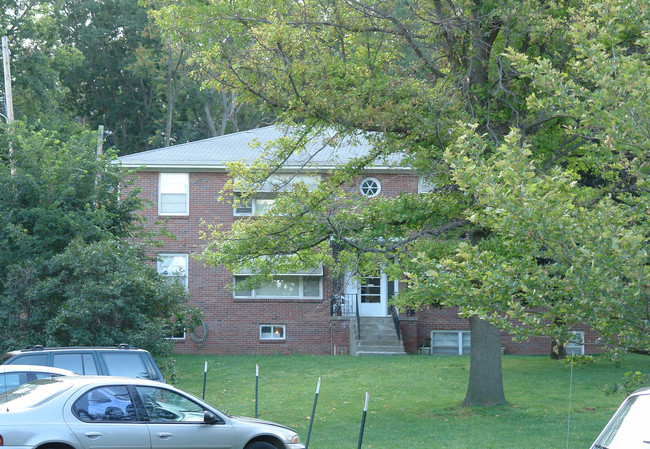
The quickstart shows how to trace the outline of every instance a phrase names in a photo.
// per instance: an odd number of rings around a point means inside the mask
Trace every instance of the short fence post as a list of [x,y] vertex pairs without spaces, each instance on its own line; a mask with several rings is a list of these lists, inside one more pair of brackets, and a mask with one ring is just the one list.
[[310,437],[314,420],[318,397],[321,383],[321,378],[319,377],[316,389],[315,397],[312,412],[307,436],[305,445],[305,449],[308,449],[309,445]]
[[259,378],[259,365],[256,365],[256,374],[255,393],[255,418],[258,418],[258,398]]
[[207,380],[207,369],[208,363],[209,362],[205,361],[204,372],[203,386],[202,399],[205,399],[206,386]]
[[366,418],[368,408],[369,396],[368,392],[366,392],[366,395],[364,408],[362,416],[361,426],[358,444],[358,449],[361,449],[363,437]]

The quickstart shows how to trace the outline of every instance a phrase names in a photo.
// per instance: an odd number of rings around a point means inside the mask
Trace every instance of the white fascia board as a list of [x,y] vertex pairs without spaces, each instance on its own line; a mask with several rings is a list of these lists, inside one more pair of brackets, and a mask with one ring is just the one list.
[[[118,160],[116,164],[126,168],[138,168],[147,171],[214,171],[228,171],[227,166],[215,164],[216,165],[191,163],[172,163],[168,164],[158,163],[151,164],[133,163],[122,163]],[[339,166],[315,166],[311,167],[295,166],[286,166],[278,171],[295,173],[297,169],[303,171],[326,172],[336,170]],[[363,171],[368,172],[413,172],[413,168],[407,167],[383,166],[370,166]]]

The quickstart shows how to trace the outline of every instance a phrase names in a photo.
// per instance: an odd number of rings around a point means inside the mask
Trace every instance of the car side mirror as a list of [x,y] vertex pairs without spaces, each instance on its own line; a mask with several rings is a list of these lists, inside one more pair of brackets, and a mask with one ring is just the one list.
[[207,424],[215,424],[220,422],[220,419],[212,412],[208,410],[204,410],[204,423]]

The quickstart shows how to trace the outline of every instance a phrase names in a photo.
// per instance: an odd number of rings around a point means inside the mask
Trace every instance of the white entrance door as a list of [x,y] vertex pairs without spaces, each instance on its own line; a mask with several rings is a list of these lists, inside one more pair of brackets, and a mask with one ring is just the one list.
[[386,316],[387,314],[386,295],[383,295],[382,282],[382,276],[377,277],[367,277],[362,280],[359,289],[359,312],[360,316]]
[[360,316],[371,316],[384,317],[388,315],[388,300],[394,294],[396,282],[388,280],[387,275],[383,274],[382,275],[365,277],[359,281],[352,281],[348,276],[346,284],[346,298],[356,298],[355,304],[351,304],[354,311],[358,304]]

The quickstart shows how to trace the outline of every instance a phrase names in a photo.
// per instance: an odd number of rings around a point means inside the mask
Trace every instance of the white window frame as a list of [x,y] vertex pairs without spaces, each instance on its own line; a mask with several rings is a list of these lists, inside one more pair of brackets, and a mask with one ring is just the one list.
[[[459,331],[453,330],[431,330],[430,335],[430,353],[433,355],[466,355],[470,354],[471,350],[471,339],[470,341],[466,351],[463,344],[464,337],[469,337],[470,331],[464,330]],[[453,354],[442,354],[439,352],[434,351],[435,334],[456,334],[457,342],[457,347],[456,345],[457,352]]]
[[[245,278],[253,274],[249,271],[241,272],[233,274],[233,298],[240,299],[295,299],[299,300],[322,299],[323,295],[323,268],[321,264],[319,267],[307,270],[299,270],[295,272],[281,273],[273,275],[273,280],[282,280],[283,277],[298,277],[298,295],[268,295],[260,294],[254,289],[246,290],[244,294],[238,293],[236,289],[238,278]],[[305,295],[305,278],[318,278],[318,295]]]
[[[377,196],[381,193],[382,187],[381,182],[377,179],[373,177],[366,177],[361,181],[359,185],[359,189],[362,195],[368,198],[372,198]],[[370,184],[374,184],[374,186],[370,186]]]
[[179,279],[181,276],[178,275],[176,271],[169,273],[163,270],[163,260],[171,258],[182,259],[184,263],[177,265],[173,265],[178,267],[182,270],[183,274],[182,278],[182,283],[187,290],[188,288],[188,264],[189,258],[188,254],[184,253],[158,253],[157,267],[157,271],[159,275],[172,279],[173,278]]
[[[258,293],[259,288],[245,291],[248,294],[240,294],[234,289],[233,294],[234,298],[241,299],[297,299],[301,300],[318,299],[322,299],[323,283],[322,275],[312,274],[294,274],[273,275],[273,279],[279,281],[283,278],[294,277],[298,278],[298,295],[266,295]],[[317,295],[305,295],[305,278],[318,278],[319,283]],[[251,275],[243,275],[239,274],[233,276],[233,285],[237,286],[237,279],[246,277]]]
[[165,337],[165,339],[169,340],[178,341],[182,341],[186,339],[186,329],[182,327],[182,337],[178,337],[174,336],[176,328],[181,327],[179,326],[172,326],[172,329],[169,331]]
[[568,333],[570,334],[569,341],[567,341],[565,348],[567,355],[584,355],[584,338],[585,336],[583,331],[572,331]]
[[[259,327],[259,339],[263,341],[282,341],[286,340],[286,325],[268,324],[261,324]],[[263,332],[263,328],[270,328],[269,331],[271,332]]]
[[[242,200],[240,195],[235,194],[235,197],[233,207],[233,216],[246,216],[259,215],[263,214],[271,207],[277,196],[276,194],[256,194],[244,200]],[[262,207],[261,202],[264,201],[271,201],[270,205]]]
[[262,207],[260,203],[263,201],[274,201],[278,194],[290,191],[298,184],[302,184],[310,190],[315,189],[321,181],[321,176],[317,175],[309,175],[289,173],[290,174],[275,174],[268,177],[262,184],[255,187],[256,190],[242,203],[241,198],[242,192],[250,192],[250,185],[242,179],[235,178],[234,183],[233,216],[250,216],[265,213],[272,204]]
[[[171,173],[161,172],[159,174],[158,191],[158,214],[164,216],[185,216],[189,215],[189,173]],[[168,195],[166,194],[185,195],[185,206],[183,212],[163,212],[164,206],[163,195]]]

